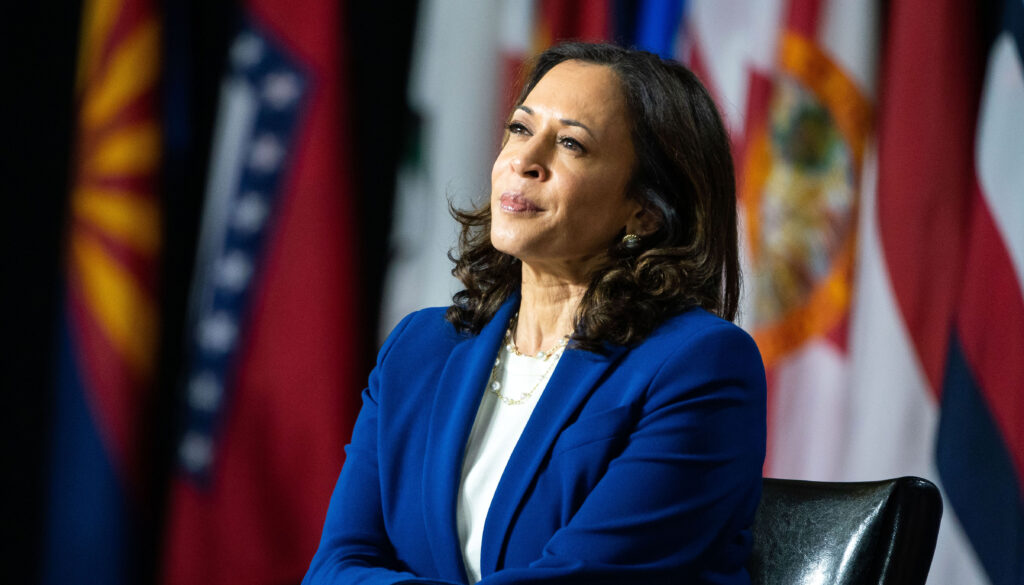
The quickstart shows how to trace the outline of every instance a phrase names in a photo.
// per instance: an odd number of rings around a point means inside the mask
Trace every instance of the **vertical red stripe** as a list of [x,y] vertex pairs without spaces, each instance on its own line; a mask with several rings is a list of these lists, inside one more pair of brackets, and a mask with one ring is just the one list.
[[979,187],[976,182],[971,204],[971,221],[962,291],[956,323],[964,353],[1014,464],[1019,484],[1024,484],[1024,377],[1024,300],[1010,256]]
[[822,0],[791,0],[788,7],[785,22],[785,27],[789,30],[809,39],[816,39],[818,26],[820,18]]
[[595,6],[596,2],[583,2],[585,8],[581,7],[580,19],[579,36],[581,40],[590,41],[606,41],[611,39],[611,8],[608,0],[604,0],[599,6]]
[[880,101],[879,137],[878,218],[883,250],[896,298],[932,389],[939,393],[965,248],[967,194],[971,192],[974,131],[984,58],[977,35],[976,9],[970,4],[954,0],[907,0],[891,3],[889,13],[889,37],[884,59]]
[[542,0],[538,11],[542,42],[553,44],[563,40],[606,41],[611,37],[611,13],[610,0]]

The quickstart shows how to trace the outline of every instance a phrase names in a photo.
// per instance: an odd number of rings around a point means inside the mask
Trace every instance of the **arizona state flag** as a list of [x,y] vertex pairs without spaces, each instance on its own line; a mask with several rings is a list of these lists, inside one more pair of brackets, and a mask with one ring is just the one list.
[[161,142],[156,99],[159,67],[159,25],[150,0],[115,0],[85,2],[76,94],[77,117],[70,218],[67,236],[65,266],[66,291],[61,314],[58,385],[55,400],[47,532],[43,576],[45,583],[137,583],[140,579],[139,559],[146,536],[140,521],[149,506],[142,467],[147,443],[143,423],[151,395],[158,325],[156,288],[161,235],[156,184]]
[[183,386],[184,402],[177,465],[171,490],[162,581],[172,585],[290,583],[300,581],[317,546],[329,497],[341,466],[361,386],[353,372],[356,292],[353,221],[344,133],[340,6],[334,1],[252,0],[244,4],[242,24],[231,48],[224,81],[192,300],[189,335],[190,357]]

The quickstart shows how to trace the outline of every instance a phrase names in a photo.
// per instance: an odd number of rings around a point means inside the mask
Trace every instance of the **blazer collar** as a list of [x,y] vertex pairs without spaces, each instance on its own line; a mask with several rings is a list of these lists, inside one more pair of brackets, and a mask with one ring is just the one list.
[[[477,336],[469,337],[455,346],[440,377],[435,400],[431,410],[423,477],[423,502],[426,525],[435,536],[428,541],[441,578],[462,583],[466,577],[456,525],[456,503],[467,441],[490,373],[508,324],[520,301],[517,293],[509,298]],[[626,350],[622,346],[608,345],[605,353],[599,354],[577,349],[567,349],[563,354],[513,452],[495,492],[484,528],[481,564],[482,575],[493,573],[503,555],[513,517],[554,441],[567,422],[583,403],[609,366],[617,361]]]
[[514,516],[553,444],[567,423],[589,396],[607,369],[625,353],[626,348],[616,345],[606,344],[606,352],[599,354],[578,349],[567,349],[562,356],[514,449],[496,490],[485,522],[481,555],[481,572],[484,577],[496,571],[504,555]]
[[484,390],[509,321],[519,305],[519,295],[512,295],[478,335],[469,337],[455,346],[439,379],[437,391],[431,410],[424,465],[423,494],[424,515],[427,527],[436,536],[428,540],[441,579],[464,583],[466,576],[456,525],[456,503],[466,445]]

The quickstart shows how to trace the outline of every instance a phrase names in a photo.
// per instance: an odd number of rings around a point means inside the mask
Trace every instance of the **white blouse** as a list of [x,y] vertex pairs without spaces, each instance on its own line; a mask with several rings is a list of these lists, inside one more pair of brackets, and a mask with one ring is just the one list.
[[496,360],[496,364],[489,379],[468,440],[457,501],[457,527],[465,566],[470,583],[475,583],[481,579],[481,547],[485,519],[499,481],[511,455],[563,351],[559,349],[545,359],[514,354],[503,345]]

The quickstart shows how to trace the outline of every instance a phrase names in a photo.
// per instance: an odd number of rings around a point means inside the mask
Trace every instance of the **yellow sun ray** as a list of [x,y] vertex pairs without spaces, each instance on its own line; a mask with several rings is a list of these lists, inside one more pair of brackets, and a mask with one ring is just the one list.
[[106,252],[101,244],[83,232],[75,232],[71,241],[73,260],[81,275],[83,296],[91,314],[95,315],[101,327],[117,352],[142,376],[149,376],[153,370],[156,338],[156,311],[149,292],[142,289],[135,277]]
[[152,256],[157,253],[160,241],[159,211],[155,202],[149,198],[136,197],[129,193],[93,188],[84,187],[76,190],[72,199],[73,213],[75,218],[90,223],[115,240],[147,256]]
[[121,127],[107,137],[85,161],[87,175],[114,175],[118,176],[146,174],[155,170],[160,154],[160,139],[159,128],[154,121]]
[[155,20],[151,18],[142,22],[119,43],[110,58],[109,65],[100,80],[96,83],[92,92],[85,96],[81,117],[82,128],[95,128],[107,121],[142,93],[153,87],[158,70],[159,40],[159,31]]
[[107,2],[84,2],[82,21],[81,42],[82,49],[79,53],[76,84],[78,94],[84,90],[86,80],[95,78],[103,51],[105,41],[109,36],[109,32],[115,22],[121,3],[117,2],[105,1]]

